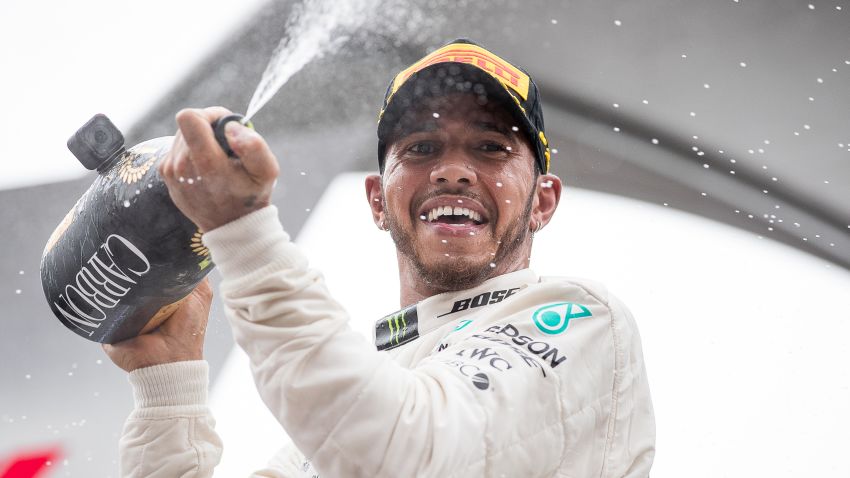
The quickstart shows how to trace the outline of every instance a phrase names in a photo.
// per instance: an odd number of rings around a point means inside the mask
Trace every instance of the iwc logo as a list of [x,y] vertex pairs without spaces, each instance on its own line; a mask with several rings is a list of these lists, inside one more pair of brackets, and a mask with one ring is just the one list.
[[563,302],[546,305],[535,311],[532,318],[535,324],[540,331],[549,335],[556,335],[565,331],[569,324],[570,320],[592,316],[592,314],[586,306],[580,304],[569,302]]

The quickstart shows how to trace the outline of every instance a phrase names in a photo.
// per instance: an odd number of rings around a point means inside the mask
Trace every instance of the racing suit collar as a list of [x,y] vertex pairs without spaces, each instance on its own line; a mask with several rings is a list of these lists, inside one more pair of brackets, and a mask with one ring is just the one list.
[[441,293],[425,299],[415,304],[388,315],[377,321],[373,338],[378,350],[391,349],[413,340],[451,321],[457,321],[483,307],[499,303],[522,291],[530,284],[539,282],[539,277],[529,267],[520,270],[494,277],[471,289]]

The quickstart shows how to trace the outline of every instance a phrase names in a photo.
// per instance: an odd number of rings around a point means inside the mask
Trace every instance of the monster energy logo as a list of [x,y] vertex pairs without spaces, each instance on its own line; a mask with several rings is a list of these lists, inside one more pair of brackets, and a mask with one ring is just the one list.
[[385,317],[376,323],[375,343],[378,350],[388,350],[397,347],[417,338],[418,336],[418,316],[416,307],[415,305]]

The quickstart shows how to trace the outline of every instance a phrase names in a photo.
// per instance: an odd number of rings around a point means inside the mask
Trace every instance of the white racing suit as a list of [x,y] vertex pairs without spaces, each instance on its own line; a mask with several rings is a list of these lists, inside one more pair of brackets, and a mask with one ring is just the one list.
[[[546,477],[647,477],[654,456],[655,424],[638,331],[628,310],[602,287],[583,281],[537,277],[529,268],[495,277],[472,289],[435,295],[377,322],[374,346],[348,327],[347,313],[330,297],[320,274],[312,269],[283,230],[272,205],[208,233],[203,237],[222,276],[221,292],[237,343],[247,352],[260,396],[294,441],[254,477]],[[136,406],[126,423],[120,444],[122,476],[143,477],[211,476],[223,449],[206,403],[207,365],[201,360],[148,367],[131,373]]]

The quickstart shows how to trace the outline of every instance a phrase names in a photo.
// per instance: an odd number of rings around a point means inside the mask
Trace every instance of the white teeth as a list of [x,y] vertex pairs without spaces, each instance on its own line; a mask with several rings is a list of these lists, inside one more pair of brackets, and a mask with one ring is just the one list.
[[[481,215],[475,211],[471,210],[467,208],[447,206],[442,206],[431,209],[427,214],[427,221],[432,222],[437,220],[440,216],[451,215],[461,216],[462,215],[468,217],[474,221],[478,222],[482,221]],[[424,214],[422,217],[425,218]]]

